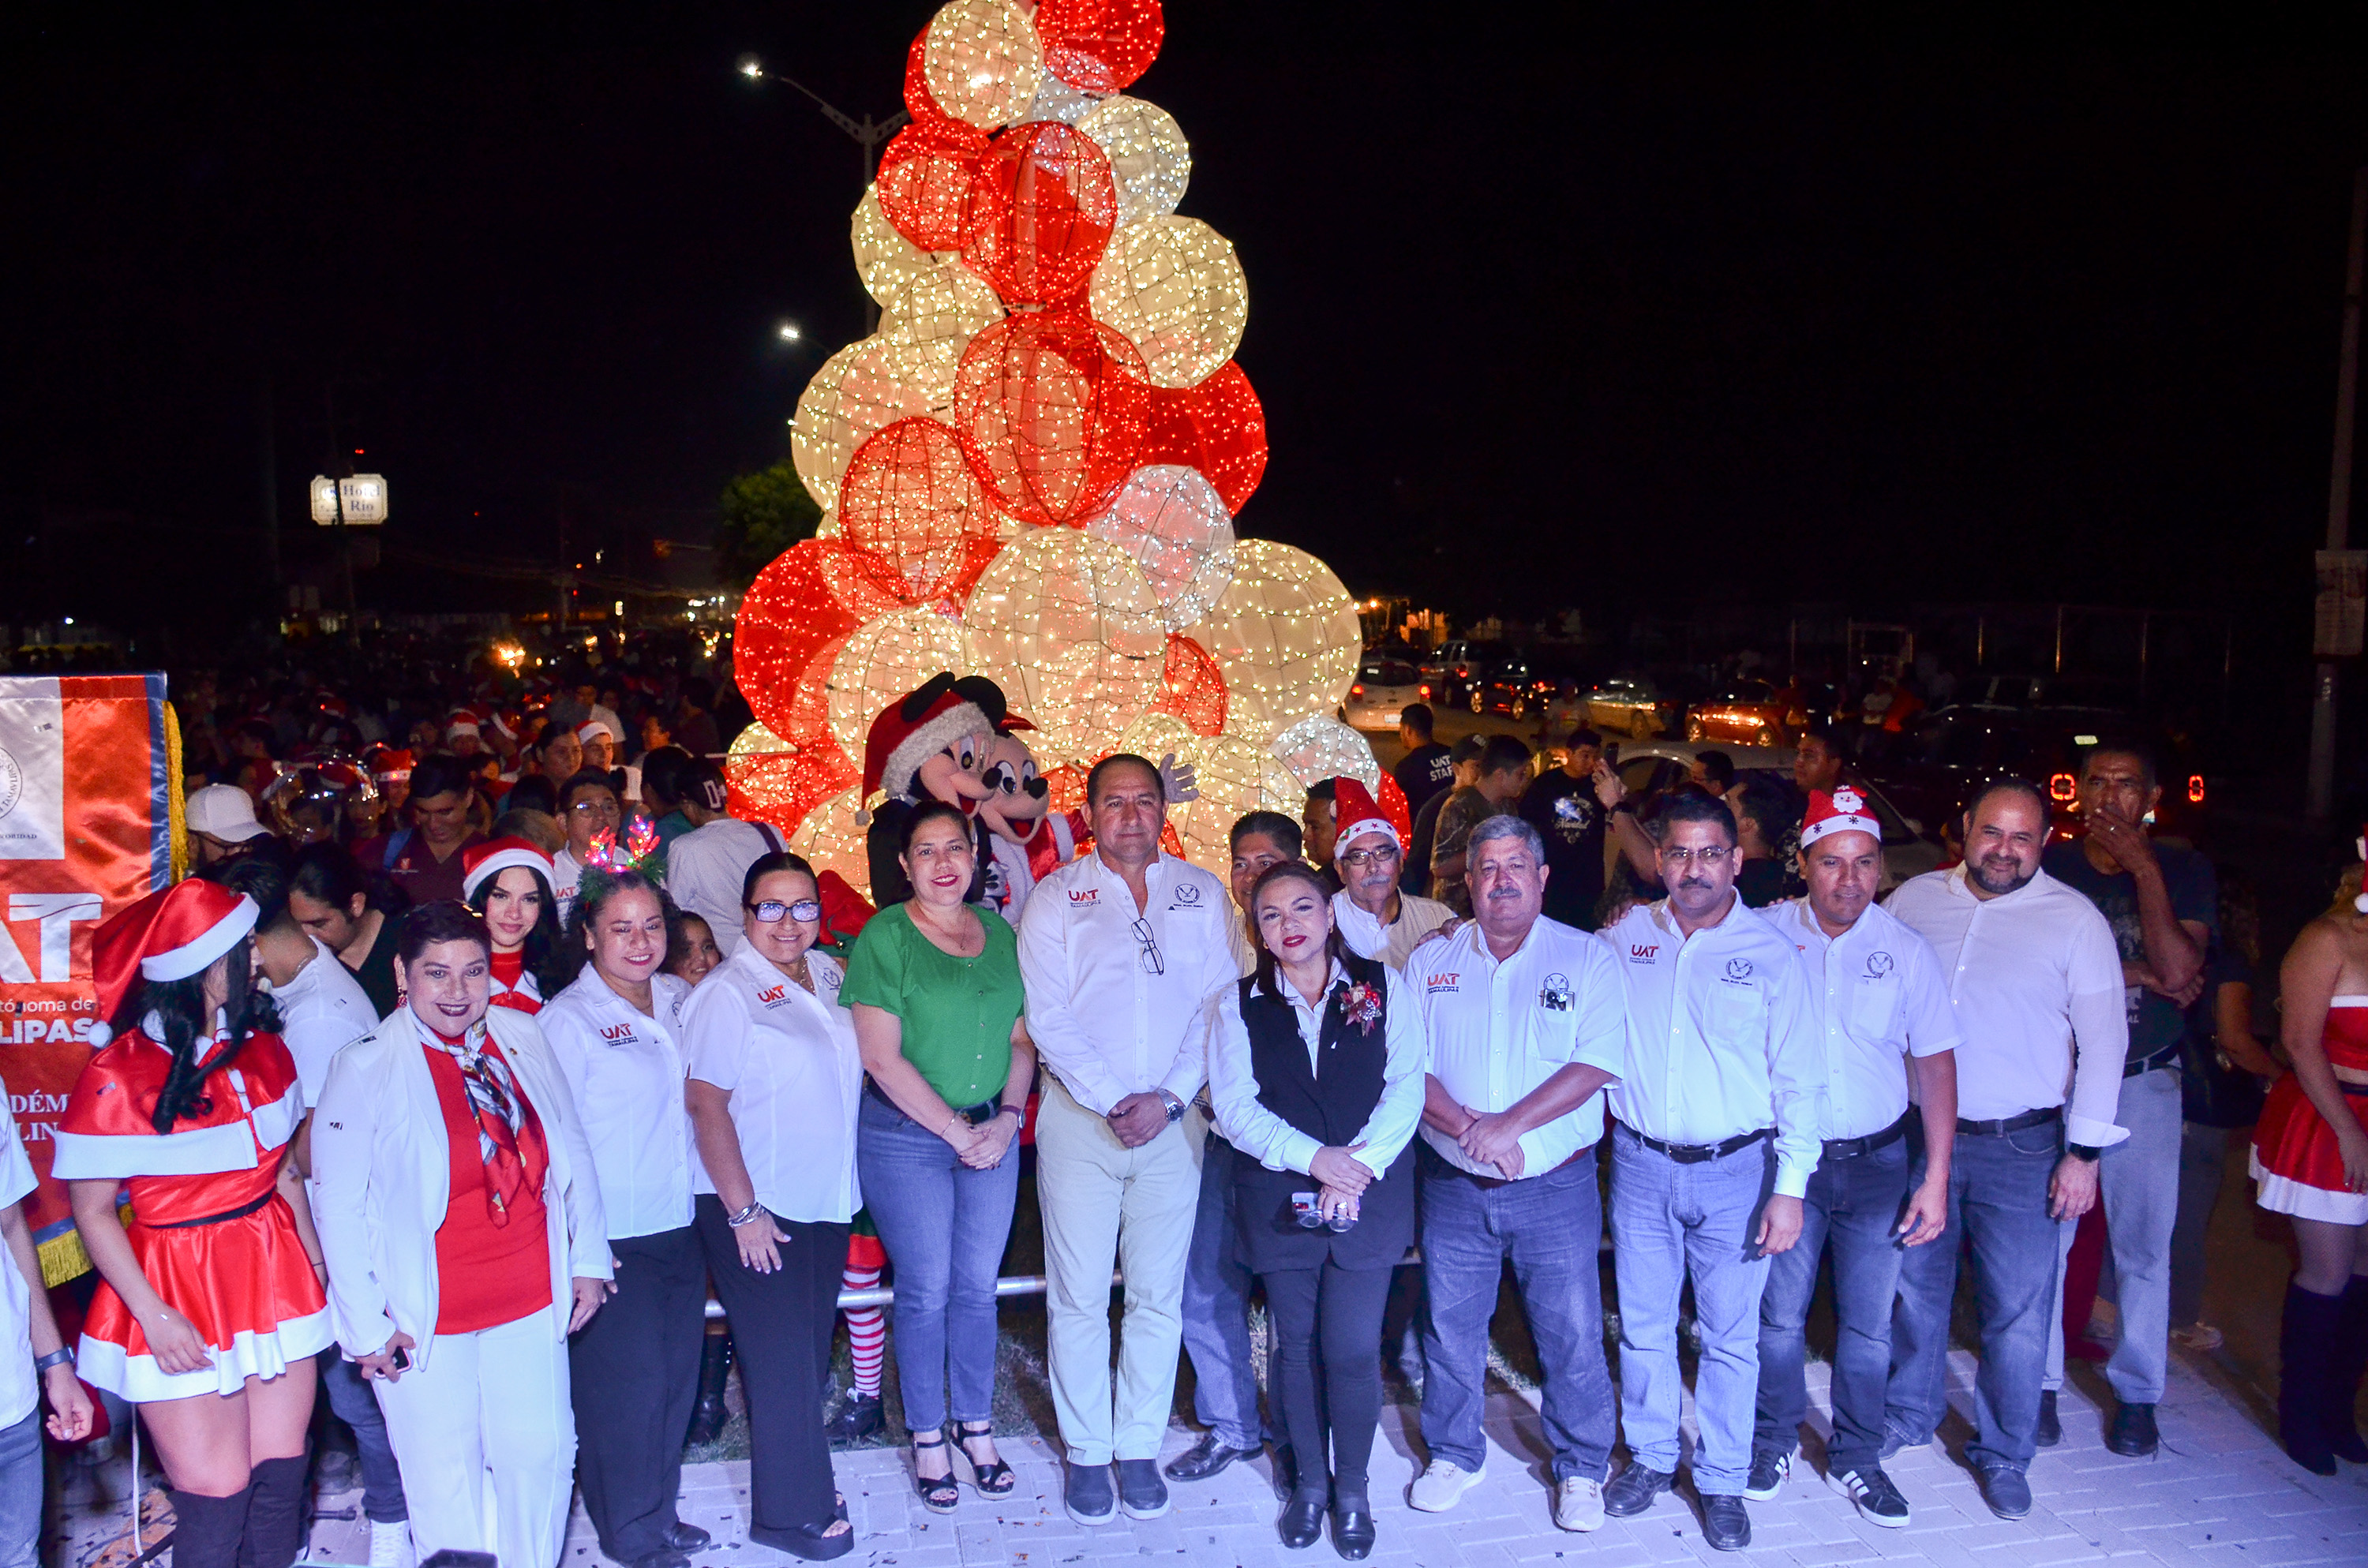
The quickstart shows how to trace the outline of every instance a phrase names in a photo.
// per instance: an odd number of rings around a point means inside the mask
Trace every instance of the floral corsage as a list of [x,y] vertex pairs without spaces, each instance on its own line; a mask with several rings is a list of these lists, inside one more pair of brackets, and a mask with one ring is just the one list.
[[1344,1023],[1354,1026],[1360,1034],[1370,1034],[1383,1017],[1383,1002],[1381,990],[1370,983],[1344,983],[1340,993]]

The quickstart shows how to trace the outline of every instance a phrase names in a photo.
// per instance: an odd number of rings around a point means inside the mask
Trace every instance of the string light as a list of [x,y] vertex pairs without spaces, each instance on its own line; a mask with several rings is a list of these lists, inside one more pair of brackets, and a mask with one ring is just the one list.
[[976,562],[983,566],[999,530],[999,517],[986,506],[951,428],[933,419],[915,418],[893,423],[869,438],[851,458],[842,484],[838,519],[847,542],[891,564],[899,575],[901,596],[910,601],[931,600],[948,592],[971,562],[967,547],[974,542],[990,547]]
[[1326,563],[1300,550],[1270,540],[1241,540],[1235,544],[1234,578],[1218,602],[1190,633],[1210,652],[1224,676],[1228,696],[1226,733],[1263,748],[1284,725],[1307,713],[1334,711],[1353,679],[1361,652],[1361,629],[1352,599]]
[[1119,330],[1138,348],[1156,386],[1173,389],[1195,387],[1229,361],[1247,326],[1247,283],[1232,244],[1199,220],[1170,215],[1152,218],[1117,231],[1092,276],[1090,300],[1095,319]]
[[858,821],[861,809],[860,782],[814,807],[790,835],[789,849],[807,859],[818,876],[826,871],[836,871],[849,884],[869,897],[870,884],[865,826]]
[[1116,188],[1108,161],[1099,147],[1079,131],[1055,120],[1023,123],[997,135],[981,157],[964,199],[962,226],[962,259],[1008,302],[1048,303],[1075,296],[1093,276],[1118,222]]
[[1036,30],[1026,11],[1014,0],[951,0],[932,18],[924,36],[923,72],[928,97],[943,114],[982,130],[992,131],[1015,119],[1034,97],[1043,71],[1043,57]]
[[926,118],[917,115],[882,150],[876,182],[882,214],[899,235],[918,249],[934,254],[960,249],[963,202],[972,179],[987,147],[986,133],[934,112]]
[[1198,735],[1213,736],[1224,731],[1228,699],[1224,679],[1212,657],[1194,639],[1174,634],[1167,638],[1163,676],[1165,694],[1154,708],[1180,720]]
[[935,256],[906,240],[890,222],[880,202],[879,187],[876,182],[868,187],[850,219],[850,242],[860,278],[868,293],[883,307],[891,305],[914,279],[937,269],[939,264]]
[[861,756],[871,723],[879,713],[940,670],[964,669],[964,644],[961,623],[931,607],[891,611],[871,620],[847,638],[830,667],[826,686],[829,730],[842,750],[851,756]]
[[1215,485],[1229,512],[1238,517],[1263,474],[1269,454],[1262,408],[1247,378],[1236,363],[1228,362],[1196,386],[1182,391],[1151,388],[1145,412],[1146,426],[1141,461],[1182,463],[1199,470]]
[[992,287],[959,262],[930,266],[905,280],[887,302],[881,320],[881,331],[904,342],[924,346],[948,344],[956,360],[973,335],[1005,317],[1005,310]]
[[1074,124],[1099,146],[1110,164],[1117,191],[1119,222],[1123,225],[1174,212],[1186,191],[1190,171],[1190,149],[1178,123],[1165,110],[1141,98],[1121,96],[1100,101]]
[[1133,559],[1116,546],[1071,528],[1027,529],[1004,547],[984,571],[966,605],[970,667],[1001,686],[1010,705],[1038,727],[1029,740],[1042,765],[1087,761],[1107,747],[1107,739],[1164,695],[1165,638],[1156,600]]
[[1137,562],[1161,607],[1165,624],[1172,631],[1193,624],[1204,616],[1231,582],[1235,538],[1231,519],[1212,483],[1195,470],[1179,465],[1153,465],[1134,470],[1110,507],[1087,524],[1089,534],[1119,545]]
[[842,475],[855,449],[881,429],[904,418],[944,415],[951,408],[954,373],[961,362],[960,345],[951,338],[918,344],[884,331],[840,349],[821,366],[802,396],[791,426],[792,464],[820,506],[837,508]]
[[1072,86],[1047,72],[1041,80],[1036,97],[1019,118],[1023,121],[1055,121],[1075,126],[1103,99]]
[[1316,714],[1295,721],[1278,734],[1270,750],[1305,790],[1325,778],[1351,777],[1372,790],[1377,788],[1382,770],[1366,737],[1332,716]]
[[727,752],[724,764],[728,810],[737,820],[797,823],[816,804],[857,781],[856,769],[833,742],[793,749],[760,722],[745,727]]
[[1115,93],[1139,78],[1156,58],[1164,38],[1164,19],[1159,0],[1041,0],[1034,17],[1047,71],[1085,92]]
[[976,473],[1002,508],[1032,524],[1080,523],[1108,506],[1139,460],[1151,387],[1143,376],[1140,358],[1123,336],[1070,307],[1010,316],[973,337],[955,375],[952,423]]

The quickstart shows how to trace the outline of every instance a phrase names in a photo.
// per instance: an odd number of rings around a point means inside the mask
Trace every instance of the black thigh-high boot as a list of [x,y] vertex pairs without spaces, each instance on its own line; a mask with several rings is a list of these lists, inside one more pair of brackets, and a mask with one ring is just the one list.
[[236,1568],[250,1503],[252,1485],[228,1497],[213,1497],[174,1490],[168,1494],[175,1508],[176,1527],[171,1540],[174,1568]]
[[732,1348],[730,1333],[720,1325],[711,1324],[703,1336],[696,1401],[687,1436],[688,1443],[711,1443],[720,1436],[729,1417],[724,1397]]
[[304,1484],[308,1460],[303,1455],[266,1460],[252,1468],[249,1490],[250,1500],[238,1560],[238,1568],[289,1568],[301,1554],[304,1520]]
[[2280,1437],[2290,1458],[2305,1469],[2323,1476],[2338,1473],[2328,1437],[2329,1393],[2342,1297],[2318,1294],[2290,1282],[2282,1320],[2279,1406]]
[[2341,1296],[2328,1383],[2326,1426],[2331,1452],[2338,1458],[2355,1464],[2368,1464],[2368,1442],[2363,1442],[2355,1416],[2357,1392],[2363,1371],[2368,1371],[2368,1278],[2356,1274],[2351,1278]]

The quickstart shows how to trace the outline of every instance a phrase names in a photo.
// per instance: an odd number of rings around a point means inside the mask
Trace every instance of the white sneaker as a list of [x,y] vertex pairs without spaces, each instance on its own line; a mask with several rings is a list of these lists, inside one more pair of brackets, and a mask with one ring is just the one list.
[[1485,1468],[1468,1473],[1446,1460],[1433,1460],[1422,1475],[1412,1483],[1408,1497],[1410,1505],[1417,1509],[1431,1512],[1441,1512],[1452,1507],[1465,1492],[1484,1479]]
[[407,1520],[389,1523],[375,1521],[370,1522],[370,1568],[416,1568],[416,1557]]
[[1597,1482],[1579,1477],[1563,1480],[1556,1487],[1553,1507],[1554,1523],[1562,1529],[1574,1531],[1592,1531],[1601,1527],[1605,1518],[1601,1487]]

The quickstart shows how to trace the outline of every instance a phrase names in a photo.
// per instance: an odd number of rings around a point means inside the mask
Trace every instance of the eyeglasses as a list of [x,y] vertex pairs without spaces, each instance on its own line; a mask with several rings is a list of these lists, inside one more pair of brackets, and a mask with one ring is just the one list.
[[822,913],[822,903],[817,900],[809,899],[789,903],[774,899],[746,905],[761,924],[776,924],[787,916],[800,922],[818,921]]
[[1150,924],[1145,918],[1138,917],[1131,923],[1130,928],[1139,943],[1139,959],[1145,971],[1156,976],[1164,975],[1164,961]]
[[620,808],[616,801],[603,800],[586,800],[575,802],[568,809],[572,813],[615,818],[620,815]]
[[1734,852],[1732,846],[1706,846],[1693,851],[1682,846],[1670,846],[1660,849],[1659,857],[1662,861],[1681,867],[1691,863],[1699,864],[1706,868],[1714,866],[1724,861]]
[[1338,858],[1341,864],[1353,868],[1361,868],[1368,865],[1396,861],[1399,858],[1399,852],[1395,846],[1385,844],[1368,849],[1354,849],[1340,853]]

